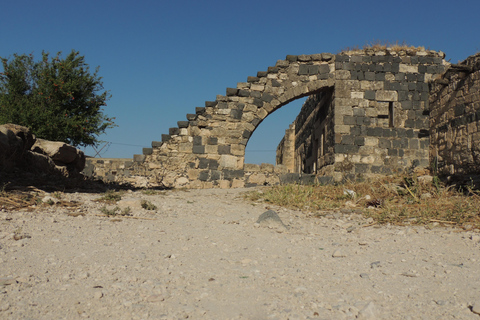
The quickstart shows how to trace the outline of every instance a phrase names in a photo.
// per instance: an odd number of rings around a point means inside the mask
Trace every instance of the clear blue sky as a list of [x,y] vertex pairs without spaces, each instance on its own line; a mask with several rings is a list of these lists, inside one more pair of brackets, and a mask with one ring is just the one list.
[[[7,57],[15,53],[32,53],[38,58],[43,50],[54,54],[60,50],[66,54],[73,49],[80,51],[92,69],[99,65],[105,88],[113,95],[104,111],[108,116],[115,117],[118,127],[110,130],[99,138],[112,143],[100,153],[102,157],[131,157],[142,152],[142,147],[151,147],[151,141],[161,141],[161,133],[166,133],[189,113],[195,113],[195,106],[204,106],[204,102],[215,100],[216,95],[225,95],[226,87],[234,87],[259,71],[264,71],[288,54],[336,53],[347,47],[362,46],[377,40],[403,42],[445,52],[454,64],[480,51],[480,0],[396,1],[341,1],[305,0],[301,1],[267,0],[230,1],[226,0],[147,0],[85,0],[79,1],[57,0],[18,0],[2,2],[0,25],[0,56]],[[247,145],[246,163],[274,162],[276,146],[300,109],[302,101],[295,101],[268,116],[255,132]],[[85,152],[93,156],[92,148]]]

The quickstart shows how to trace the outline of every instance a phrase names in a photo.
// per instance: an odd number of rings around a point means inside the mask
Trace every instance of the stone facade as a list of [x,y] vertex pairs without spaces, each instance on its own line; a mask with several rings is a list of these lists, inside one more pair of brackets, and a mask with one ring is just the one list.
[[480,52],[459,64],[451,66],[444,75],[433,84],[430,97],[430,105],[431,111],[430,116],[431,136],[431,156],[440,174],[447,175],[467,175],[480,173]]
[[[214,101],[206,101],[204,107],[198,107],[167,134],[162,135],[161,141],[154,141],[151,148],[144,148],[142,155],[135,155],[128,174],[142,178],[148,186],[203,188],[214,187],[234,187],[248,182],[252,175],[244,163],[245,148],[251,135],[264,118],[277,109],[300,97],[313,96],[321,105],[315,117],[323,118],[323,122],[314,124],[315,135],[310,135],[310,143],[294,145],[296,149],[309,154],[303,160],[298,152],[294,158],[294,167],[301,162],[305,172],[316,172],[340,182],[344,178],[373,173],[389,173],[402,170],[411,166],[428,166],[428,147],[429,141],[428,108],[429,82],[443,73],[447,65],[441,52],[415,50],[411,51],[376,50],[368,49],[363,51],[345,52],[335,55],[327,53],[309,55],[289,56],[263,71],[238,84],[236,88],[227,88],[225,95],[218,95]],[[295,128],[295,135],[302,135],[302,129],[307,140],[309,136],[303,127],[311,122],[307,115],[301,126]],[[323,148],[320,163],[312,155],[317,154],[323,140]],[[291,170],[292,162],[284,164]],[[318,140],[323,132],[325,139]]]
[[331,177],[333,181],[340,181],[346,178],[353,179],[367,175],[400,173],[414,167],[429,167],[429,83],[443,72],[447,66],[442,53],[428,52],[413,52],[402,56],[380,51],[372,54],[356,55],[345,54],[336,56],[335,70],[337,80],[333,88],[310,96],[293,124],[295,128],[295,173],[311,173],[326,177]]

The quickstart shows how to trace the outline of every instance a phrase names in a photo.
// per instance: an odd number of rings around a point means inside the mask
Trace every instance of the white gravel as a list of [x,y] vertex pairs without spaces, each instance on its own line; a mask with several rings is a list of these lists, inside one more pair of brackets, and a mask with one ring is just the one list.
[[[246,189],[226,190],[207,190],[169,191],[155,195],[146,195],[139,191],[126,193],[117,205],[122,209],[130,206],[133,217],[101,217],[100,209],[105,204],[92,201],[101,195],[81,193],[65,194],[63,199],[82,202],[81,208],[73,210],[57,206],[29,211],[0,212],[0,319],[319,319],[480,319],[480,238],[478,233],[443,228],[372,226],[360,216],[337,212],[318,219],[299,212],[245,202],[241,194]],[[272,208],[284,223],[264,223],[258,221],[260,214]],[[153,211],[142,209],[139,203],[142,199],[149,200],[158,207]],[[75,217],[67,213],[85,213]]]

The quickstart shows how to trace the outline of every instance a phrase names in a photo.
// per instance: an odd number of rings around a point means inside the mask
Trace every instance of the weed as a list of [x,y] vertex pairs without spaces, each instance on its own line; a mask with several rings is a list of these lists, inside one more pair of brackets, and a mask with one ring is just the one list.
[[117,215],[117,211],[121,210],[120,209],[119,207],[116,207],[112,209],[109,209],[105,206],[103,206],[100,210],[102,213],[108,216],[115,216]]
[[156,195],[161,194],[163,193],[157,190],[151,189],[144,189],[143,191],[142,189],[142,194],[147,195]]
[[149,201],[145,200],[142,200],[141,203],[141,207],[147,210],[156,210],[157,208],[156,206]]
[[[480,194],[467,187],[468,192],[463,192],[444,185],[439,179],[434,177],[431,183],[420,183],[415,175],[406,177],[392,176],[355,183],[351,182],[341,185],[324,185],[308,186],[295,184],[271,187],[260,192],[246,193],[246,198],[253,201],[258,201],[262,200],[268,203],[293,209],[314,213],[314,216],[322,216],[315,211],[336,210],[352,205],[361,210],[366,218],[371,217],[378,223],[389,223],[399,225],[408,225],[417,224],[426,225],[436,222],[445,225],[455,225],[463,227],[470,225],[476,228],[480,228]],[[353,198],[343,193],[345,189],[354,191],[358,197]]]
[[121,194],[112,190],[108,190],[103,196],[95,200],[96,201],[100,202],[115,203],[121,200]]
[[54,198],[55,197],[56,199],[60,199],[58,200],[62,199],[63,195],[62,193],[57,191],[58,192],[55,192],[52,194]]
[[6,197],[8,193],[7,194],[6,188],[10,182],[6,182],[8,183],[4,183],[0,188],[0,196],[2,197]]
[[124,216],[131,216],[131,208],[129,207],[124,208],[122,211],[121,211],[119,215]]
[[358,46],[348,47],[342,50],[341,53],[361,53],[368,50],[381,51],[389,50],[388,51],[397,53],[403,52],[412,55],[419,51],[425,51],[425,48],[421,46],[417,47],[410,45],[405,42],[400,43],[397,41],[393,43],[388,41],[374,40],[373,42],[367,43],[361,48]]

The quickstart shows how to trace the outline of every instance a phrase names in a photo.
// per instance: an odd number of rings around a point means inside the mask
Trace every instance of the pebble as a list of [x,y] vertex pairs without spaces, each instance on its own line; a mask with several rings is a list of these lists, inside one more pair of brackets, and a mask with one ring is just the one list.
[[373,302],[369,302],[363,309],[358,312],[357,319],[370,320],[378,319],[376,313],[377,313],[376,308]]
[[0,312],[3,312],[8,310],[11,306],[9,303],[5,302],[1,303],[0,304]]
[[477,243],[480,242],[480,235],[473,235],[469,238],[471,238],[471,240]]
[[473,313],[478,314],[480,315],[480,301],[475,301],[473,304],[471,309]]
[[346,257],[346,255],[340,250],[338,249],[334,251],[332,255],[332,257],[337,258]]
[[4,286],[14,284],[17,282],[14,278],[8,277],[4,277],[6,278],[0,278],[0,286]]

